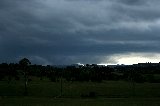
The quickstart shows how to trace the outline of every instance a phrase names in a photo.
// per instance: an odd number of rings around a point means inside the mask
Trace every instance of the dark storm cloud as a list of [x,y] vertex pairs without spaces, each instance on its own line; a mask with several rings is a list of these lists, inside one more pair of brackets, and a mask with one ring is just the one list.
[[134,5],[143,4],[148,0],[116,0],[117,2],[124,3],[130,5]]
[[51,64],[68,64],[81,62],[82,63],[101,63],[105,56],[109,56],[114,54],[118,54],[132,52],[159,52],[160,48],[158,45],[160,44],[159,39],[160,41],[159,30],[160,25],[159,0],[91,0],[13,0],[1,0],[0,3],[0,55],[1,61],[9,60],[16,61],[21,57],[25,56],[31,59],[34,63]]

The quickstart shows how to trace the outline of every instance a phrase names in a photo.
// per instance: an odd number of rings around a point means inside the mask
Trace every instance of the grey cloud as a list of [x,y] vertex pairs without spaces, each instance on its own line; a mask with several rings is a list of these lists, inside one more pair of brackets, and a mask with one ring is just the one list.
[[154,0],[153,1],[135,0],[134,2],[130,0],[104,0],[96,1],[86,0],[88,1],[80,0],[44,0],[13,0],[15,1],[7,0],[1,0],[0,3],[0,44],[0,58],[4,58],[0,61],[2,61],[6,59],[11,60],[17,60],[14,58],[18,58],[24,56],[28,57],[37,64],[39,60],[43,64],[58,64],[83,63],[99,63],[104,60],[103,56],[108,56],[113,54],[117,54],[131,52],[159,52],[159,43],[160,37],[158,33],[160,33],[159,29],[160,25],[160,15],[158,11],[158,1]]
[[117,0],[115,1],[119,2],[131,5],[135,5],[142,4],[146,3],[147,0]]

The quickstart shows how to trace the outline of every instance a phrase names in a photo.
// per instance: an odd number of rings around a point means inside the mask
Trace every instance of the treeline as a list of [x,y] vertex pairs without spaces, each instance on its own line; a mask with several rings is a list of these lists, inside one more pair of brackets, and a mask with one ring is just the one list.
[[[131,81],[141,83],[145,82],[158,83],[160,82],[160,66],[148,66],[144,67],[140,66],[118,66],[113,68],[105,66],[92,65],[88,65],[76,67],[74,66],[70,66],[63,68],[59,68],[48,65],[47,66],[37,65],[27,64],[31,62],[27,59],[21,59],[19,63],[9,63],[11,64],[4,63],[0,64],[0,80],[8,80],[9,83],[12,80],[21,80],[25,75],[25,79],[30,80],[32,80],[32,77],[37,77],[41,80],[43,80],[45,78],[49,78],[51,81],[56,82],[60,80],[62,78],[66,80],[67,81],[85,81],[100,82],[104,80],[120,80]],[[22,60],[27,60],[27,62],[23,61]]]

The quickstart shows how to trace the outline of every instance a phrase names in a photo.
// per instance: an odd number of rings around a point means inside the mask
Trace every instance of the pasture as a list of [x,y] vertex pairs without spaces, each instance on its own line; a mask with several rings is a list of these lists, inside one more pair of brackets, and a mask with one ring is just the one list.
[[52,98],[43,98],[25,97],[9,97],[11,98],[6,98],[0,99],[0,105],[3,106],[160,106],[160,98],[99,98],[91,99],[73,98],[56,98],[58,99]]
[[[28,96],[23,96],[24,92],[24,81],[12,81],[8,83],[7,81],[0,81],[0,105],[3,106],[53,106],[51,105],[60,106],[69,106],[67,105],[73,106],[77,105],[78,106],[132,106],[159,106],[160,104],[160,83],[135,83],[124,81],[102,81],[101,83],[95,82],[68,82],[64,80],[62,80],[62,87],[60,81],[58,82],[52,82],[47,79],[42,80],[34,79],[32,81],[28,83]],[[60,98],[60,96],[62,92],[62,96]]]

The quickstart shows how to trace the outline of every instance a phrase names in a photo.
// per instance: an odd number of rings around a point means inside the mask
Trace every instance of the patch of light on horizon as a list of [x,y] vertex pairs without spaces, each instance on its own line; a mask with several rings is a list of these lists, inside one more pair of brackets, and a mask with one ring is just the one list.
[[[151,62],[152,63],[159,63],[160,61],[160,54],[158,53],[129,53],[127,54],[123,54],[113,55],[107,58],[106,57],[106,62],[102,62],[102,63],[98,65],[115,65],[119,64],[120,65],[122,64],[129,65],[141,63]],[[109,61],[113,60],[113,62],[107,62],[108,59]]]
[[118,63],[116,64],[123,64],[130,65],[140,63],[144,63],[148,62],[157,63],[159,62],[160,58],[158,59],[153,59],[146,57],[126,57],[118,59]]
[[79,65],[85,66],[83,65],[85,64],[80,63],[76,63]]

